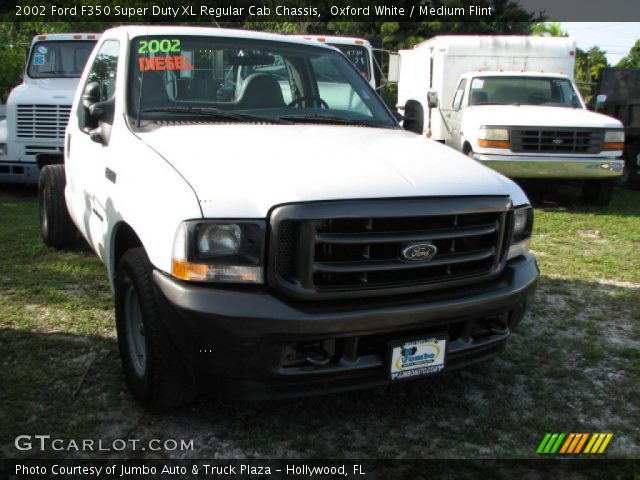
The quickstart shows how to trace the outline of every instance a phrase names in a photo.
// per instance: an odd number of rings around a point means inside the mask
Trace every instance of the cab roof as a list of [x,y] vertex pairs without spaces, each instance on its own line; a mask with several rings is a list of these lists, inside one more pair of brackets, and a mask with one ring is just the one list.
[[41,41],[52,41],[75,40],[96,40],[100,38],[101,34],[99,33],[94,33],[86,32],[82,33],[78,32],[79,33],[45,33],[37,35],[33,37],[32,42],[33,43]]
[[[283,35],[271,33],[248,30],[191,26],[151,26],[138,25],[134,26],[122,26],[106,30],[102,36],[131,38],[150,35],[173,35],[196,36],[206,36],[224,38],[232,37],[232,38],[283,42],[304,45],[309,45],[310,42],[290,35]],[[332,48],[319,42],[314,45],[326,48]]]
[[344,45],[361,45],[365,47],[370,47],[370,42],[362,38],[342,36],[323,35],[301,34],[297,34],[295,35],[291,35],[291,37],[314,41],[321,43],[326,43]]
[[476,70],[465,73],[461,76],[466,77],[488,76],[497,77],[501,76],[506,77],[520,77],[525,76],[549,78],[562,78],[571,79],[566,73],[562,72],[526,70],[522,71],[517,70],[513,71],[493,70]]

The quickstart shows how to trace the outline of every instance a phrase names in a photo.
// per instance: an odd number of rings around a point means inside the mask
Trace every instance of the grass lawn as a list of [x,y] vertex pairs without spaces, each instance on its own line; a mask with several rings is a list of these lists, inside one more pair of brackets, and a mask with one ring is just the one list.
[[[365,391],[282,402],[248,403],[201,400],[195,407],[160,416],[142,411],[125,390],[116,346],[112,297],[103,267],[93,253],[81,245],[65,253],[45,247],[39,236],[36,190],[0,185],[0,453],[4,458],[56,456],[56,452],[18,452],[13,445],[15,435],[42,433],[65,439],[194,439],[194,451],[162,453],[177,458],[283,457],[300,458],[347,457],[512,458],[533,457],[544,432],[614,432],[607,457],[640,458],[640,244],[640,193],[618,189],[613,203],[607,208],[586,207],[569,196],[558,203],[538,202],[533,244],[542,273],[535,305],[512,338],[505,353],[494,361],[429,379]],[[129,451],[93,454],[97,456],[153,457],[159,454]]]

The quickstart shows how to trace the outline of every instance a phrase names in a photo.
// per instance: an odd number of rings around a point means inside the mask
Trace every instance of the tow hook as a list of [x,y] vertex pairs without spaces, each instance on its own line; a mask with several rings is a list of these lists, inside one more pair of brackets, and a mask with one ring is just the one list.
[[508,323],[508,313],[505,313],[488,319],[487,324],[487,328],[494,334],[500,335],[504,335],[509,332]]
[[310,344],[306,344],[302,346],[302,352],[305,358],[305,360],[314,365],[320,366],[328,364],[330,362],[331,358],[330,354],[318,343],[312,343]]

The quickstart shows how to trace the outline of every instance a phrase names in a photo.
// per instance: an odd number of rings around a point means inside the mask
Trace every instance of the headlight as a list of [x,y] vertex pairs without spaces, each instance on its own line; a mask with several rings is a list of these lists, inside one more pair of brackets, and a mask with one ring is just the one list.
[[204,221],[196,220],[180,223],[174,239],[172,258],[172,275],[183,280],[210,282],[239,283],[264,283],[264,251],[266,224],[263,220],[239,221]]
[[619,129],[620,130],[606,130],[604,138],[603,150],[623,150],[624,146],[625,136],[624,131]]
[[533,221],[533,210],[530,206],[527,206],[514,209],[513,220],[512,233],[508,256],[508,260],[522,254],[529,250],[530,239],[532,231]]
[[242,237],[242,230],[238,224],[219,224],[206,225],[199,225],[197,229],[197,240],[198,252],[203,256],[210,256],[212,257],[230,255],[234,255],[238,253],[240,249]]
[[509,137],[509,132],[507,129],[503,128],[481,127],[478,133],[478,145],[483,148],[510,148]]
[[0,155],[6,155],[7,153],[7,144],[5,143],[0,143]]

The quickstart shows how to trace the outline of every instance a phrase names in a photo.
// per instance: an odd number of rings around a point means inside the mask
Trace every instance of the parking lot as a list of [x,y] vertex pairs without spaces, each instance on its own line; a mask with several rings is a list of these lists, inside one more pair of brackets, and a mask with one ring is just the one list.
[[195,407],[160,416],[139,409],[125,390],[116,345],[112,297],[104,270],[96,256],[82,242],[66,252],[46,248],[39,237],[36,190],[31,188],[0,185],[0,379],[1,454],[6,457],[92,456],[92,452],[18,452],[14,446],[14,437],[26,433],[45,433],[57,438],[126,439],[193,439],[193,450],[166,452],[135,451],[103,452],[100,456],[196,458],[266,457],[291,458],[520,458],[535,457],[537,446],[545,432],[614,432],[607,457],[637,458],[640,447],[638,392],[640,388],[640,192],[618,189],[610,207],[585,207],[570,188],[550,199],[545,191],[529,191],[537,206],[533,244],[542,271],[536,302],[502,356],[490,362],[416,382],[350,393],[288,401],[253,403],[200,400]]

